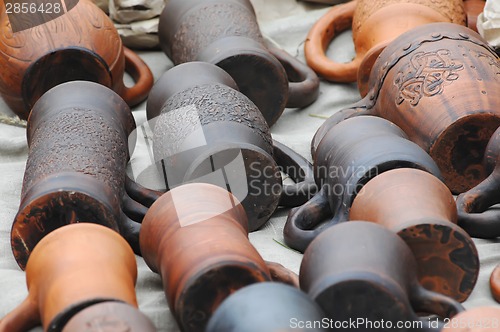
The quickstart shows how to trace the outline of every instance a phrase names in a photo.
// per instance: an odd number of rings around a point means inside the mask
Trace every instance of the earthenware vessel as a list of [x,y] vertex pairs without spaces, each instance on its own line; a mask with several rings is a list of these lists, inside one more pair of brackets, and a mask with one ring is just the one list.
[[[319,306],[300,290],[280,283],[264,282],[247,286],[237,291],[224,300],[212,316],[207,326],[206,332],[252,332],[256,331],[265,332],[286,332],[301,331],[299,326],[305,322],[321,321],[325,316]],[[307,331],[327,331],[327,329],[319,328],[308,328]]]
[[446,321],[446,326],[440,331],[445,332],[485,332],[498,330],[500,326],[500,308],[492,306],[483,306],[469,309],[457,315],[448,321]]
[[[460,303],[444,295],[427,290],[418,283],[417,276],[417,264],[411,251],[404,241],[395,233],[377,224],[363,221],[351,221],[330,228],[318,236],[305,251],[300,270],[300,287],[319,304],[329,319],[342,322],[361,317],[368,321],[379,321],[391,322],[395,327],[398,321],[415,321],[422,320],[426,322],[427,318],[417,316],[417,313],[435,314],[443,318],[450,317],[464,310]],[[369,327],[360,326],[352,331],[364,330],[371,331]],[[414,331],[401,328],[397,331]]]
[[[308,199],[307,193],[314,188],[311,164],[285,146],[277,142],[273,142],[268,125],[256,105],[239,91],[235,81],[224,70],[213,64],[201,62],[188,62],[174,67],[162,75],[155,84],[150,94],[147,104],[147,115],[153,134],[153,152],[156,164],[160,162],[161,173],[166,175],[166,188],[172,188],[182,183],[195,181],[212,183],[228,189],[242,202],[249,219],[249,230],[253,231],[259,228],[269,219],[281,200],[283,205],[301,204]],[[280,169],[272,154],[277,151],[277,160],[282,162],[284,168],[300,170],[295,178],[299,184],[283,190]]]
[[[306,60],[309,66],[317,73],[328,80],[340,82],[358,82],[358,87],[362,96],[365,96],[369,88],[368,81],[372,66],[383,49],[393,40],[405,32],[422,25],[435,22],[448,22],[465,25],[466,17],[462,0],[441,1],[423,0],[359,0],[332,7],[330,11],[317,21],[308,34],[304,47]],[[328,58],[325,53],[332,39],[341,32],[352,27],[352,34],[356,55],[352,61],[347,63],[340,63]]]
[[137,308],[135,285],[137,277],[137,268],[134,252],[120,234],[106,227],[88,222],[62,226],[45,237],[37,244],[30,257],[26,269],[26,279],[29,294],[25,300],[15,309],[4,317],[0,322],[0,331],[16,332],[27,331],[31,328],[41,324],[45,331],[61,331],[65,324],[78,312],[94,304],[109,301],[119,301],[127,303]]
[[486,175],[482,162],[486,146],[491,136],[500,124],[500,68],[498,56],[478,34],[464,26],[448,23],[431,23],[413,29],[403,34],[388,45],[380,55],[374,65],[370,79],[370,91],[365,98],[354,106],[355,110],[354,115],[368,114],[382,117],[396,124],[407,134],[410,139],[424,149],[436,162],[442,172],[445,183],[454,194],[459,194],[478,184]]
[[414,168],[421,169],[440,177],[439,169],[429,155],[413,142],[409,141],[401,129],[384,119],[371,116],[362,116],[342,121],[326,132],[316,148],[313,156],[315,179],[320,191],[306,203],[301,206],[291,210],[284,228],[284,238],[287,245],[299,251],[304,251],[309,243],[321,232],[328,227],[348,220],[351,204],[361,188],[369,181],[385,171],[397,168]]
[[126,303],[113,301],[109,301],[92,305],[82,310],[73,316],[63,328],[62,332],[78,332],[101,331],[108,331],[145,332],[155,332],[157,330],[148,317],[142,313],[135,307]]
[[494,270],[490,277],[490,287],[492,294],[496,301],[500,303],[500,265],[498,265]]
[[160,197],[149,209],[143,221],[140,236],[141,253],[151,270],[160,274],[168,304],[178,323],[183,331],[202,331],[207,323],[213,312],[226,297],[236,290],[253,283],[272,280],[271,274],[266,264],[257,251],[248,240],[247,218],[243,207],[236,197],[226,190],[215,185],[203,183],[190,183],[173,188]]
[[353,220],[362,220],[374,222],[400,235],[410,248],[416,258],[419,282],[426,288],[449,296],[461,302],[466,300],[475,286],[479,272],[479,260],[477,250],[474,243],[468,234],[457,225],[457,216],[455,200],[448,188],[437,178],[433,175],[417,169],[401,168],[385,172],[374,178],[364,185],[354,200],[350,212],[349,218]]
[[63,225],[80,222],[89,222],[101,224],[120,232],[133,246],[134,250],[138,252],[138,242],[139,224],[127,217],[129,215],[136,219],[145,213],[146,208],[130,199],[125,191],[126,167],[129,157],[129,135],[135,127],[134,119],[128,106],[115,92],[97,83],[82,81],[73,81],[56,86],[43,95],[33,107],[27,126],[27,138],[29,150],[23,182],[20,205],[11,230],[11,243],[15,258],[21,268],[23,268],[34,246],[47,234]]
[[[147,65],[132,51],[124,47],[111,19],[91,1],[87,0],[66,1],[71,4],[66,13],[52,20],[37,22],[39,23],[21,31],[16,31],[16,24],[12,21],[14,14],[7,16],[5,6],[0,9],[0,51],[3,55],[0,59],[0,94],[13,111],[23,119],[27,119],[30,111],[36,101],[42,94],[58,84],[74,80],[86,80],[100,83],[114,90],[132,107],[145,99],[153,83],[153,76]],[[125,70],[137,81],[133,87],[126,87],[123,80]],[[23,23],[31,22],[44,14],[35,17],[32,14],[27,22],[27,14],[16,14]]]
[[218,65],[230,74],[236,82],[241,92],[254,102],[263,114],[270,127],[278,120],[285,107],[304,107],[317,100],[319,89],[319,81],[315,73],[308,67],[284,51],[266,46],[258,25],[253,7],[249,0],[172,0],[167,3],[160,17],[159,28],[159,38],[161,47],[168,57],[176,64],[192,61],[203,61]]

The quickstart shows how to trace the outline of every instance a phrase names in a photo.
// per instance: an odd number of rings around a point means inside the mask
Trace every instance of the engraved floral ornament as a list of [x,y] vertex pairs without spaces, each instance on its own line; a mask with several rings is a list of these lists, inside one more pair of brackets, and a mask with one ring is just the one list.
[[458,72],[464,69],[464,65],[455,60],[450,58],[450,50],[441,49],[434,52],[419,52],[413,55],[409,63],[397,75],[394,83],[398,88],[399,92],[395,102],[399,105],[406,100],[413,106],[417,105],[422,97],[431,97],[442,92],[445,86],[450,84],[459,78]]

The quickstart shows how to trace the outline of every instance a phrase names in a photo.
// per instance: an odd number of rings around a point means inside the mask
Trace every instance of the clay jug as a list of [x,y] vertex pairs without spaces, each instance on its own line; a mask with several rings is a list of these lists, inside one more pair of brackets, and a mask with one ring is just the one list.
[[254,102],[263,114],[269,126],[273,125],[281,115],[285,107],[305,107],[317,99],[319,91],[319,79],[311,69],[284,51],[266,46],[258,25],[253,7],[249,0],[172,0],[167,3],[160,17],[159,28],[159,38],[161,47],[168,57],[176,64],[192,61],[203,61],[218,65],[230,74],[236,82],[241,92]]
[[[87,80],[102,84],[114,90],[132,107],[145,99],[153,83],[153,76],[147,65],[135,53],[124,47],[111,19],[90,0],[73,1],[74,7],[70,7],[65,14],[22,31],[14,31],[4,5],[0,10],[0,51],[4,56],[0,57],[0,94],[13,111],[23,119],[27,119],[30,111],[34,104],[41,95],[58,84],[74,80]],[[126,87],[123,80],[125,70],[137,81],[133,87]]]
[[134,253],[125,240],[116,232],[106,227],[88,222],[61,227],[43,238],[37,245],[30,256],[26,269],[26,280],[29,293],[26,299],[15,309],[4,317],[0,322],[0,332],[25,332],[41,323],[45,331],[61,331],[67,322],[80,311],[94,304],[109,301],[120,301],[131,305],[137,308],[135,285],[137,277],[137,268]]
[[[365,96],[369,88],[368,79],[373,65],[381,51],[393,40],[402,34],[416,27],[435,22],[447,22],[465,25],[466,17],[462,0],[439,1],[425,0],[358,0],[335,6],[321,18],[315,24],[309,32],[304,46],[307,63],[317,74],[331,81],[342,82],[358,82],[358,87],[362,96]],[[347,63],[339,63],[328,58],[325,53],[332,39],[340,32],[352,28],[352,34],[356,55],[352,61]]]
[[461,302],[466,300],[475,286],[479,272],[479,260],[477,250],[474,243],[468,234],[457,225],[457,216],[455,200],[448,188],[437,178],[431,174],[417,169],[403,168],[388,171],[376,177],[364,185],[354,200],[350,212],[349,218],[353,220],[363,220],[377,223],[400,235],[413,252],[417,262],[419,283],[428,289],[449,296]]
[[482,332],[495,331],[500,328],[500,308],[491,306],[482,306],[469,309],[457,315],[446,322],[446,326],[440,332]]
[[20,205],[11,229],[11,243],[15,258],[21,268],[25,266],[27,260],[35,245],[47,234],[63,225],[85,221],[101,224],[120,232],[133,246],[134,250],[139,253],[138,238],[140,224],[135,221],[137,215],[144,214],[146,209],[129,198],[125,190],[126,167],[129,157],[129,135],[135,127],[135,121],[127,104],[113,91],[99,84],[85,81],[73,81],[58,85],[43,95],[34,106],[28,121],[27,130],[27,138],[29,150],[23,182]]
[[495,300],[500,303],[500,265],[498,265],[494,270],[491,275],[490,278],[490,286],[491,292]]

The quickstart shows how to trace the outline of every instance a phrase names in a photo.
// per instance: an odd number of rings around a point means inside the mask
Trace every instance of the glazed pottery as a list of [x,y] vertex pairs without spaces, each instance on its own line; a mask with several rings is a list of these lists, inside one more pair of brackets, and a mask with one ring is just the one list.
[[[308,65],[317,73],[328,80],[340,82],[353,82],[358,81],[358,87],[363,97],[369,89],[368,80],[373,65],[381,51],[393,40],[405,32],[422,25],[435,22],[448,22],[465,25],[466,19],[462,0],[435,1],[431,0],[359,0],[332,7],[330,11],[317,21],[308,34],[305,44],[305,55]],[[356,55],[352,61],[347,63],[339,63],[327,57],[325,53],[332,39],[342,31],[349,29],[352,26],[352,34]]]
[[454,194],[459,194],[478,184],[486,175],[482,163],[485,148],[491,136],[500,124],[500,68],[498,56],[478,34],[464,26],[448,23],[432,23],[412,29],[391,42],[380,55],[374,65],[370,79],[370,91],[364,99],[355,105],[357,115],[368,114],[382,117],[396,124],[407,134],[410,139],[424,149],[436,162],[442,172],[445,183]]
[[33,107],[27,126],[27,137],[29,152],[23,182],[20,205],[11,230],[11,243],[15,258],[21,268],[23,268],[33,248],[43,236],[63,225],[80,222],[89,222],[101,224],[120,232],[131,244],[138,253],[138,234],[140,225],[127,217],[145,213],[146,208],[132,201],[125,192],[126,167],[129,157],[129,135],[135,127],[134,119],[127,104],[113,91],[97,83],[82,81],[73,81],[58,85],[43,95]]
[[112,302],[108,301],[95,304],[84,309],[79,312],[72,317],[65,326],[62,332],[88,332],[92,331],[141,332],[155,332],[157,331],[150,319],[133,306],[129,304],[120,302]]
[[414,168],[421,169],[435,175],[440,176],[439,170],[430,156],[414,143],[408,140],[405,134],[395,125],[384,119],[371,116],[362,116],[342,121],[326,132],[316,148],[313,156],[315,179],[320,191],[304,205],[291,210],[284,228],[284,237],[286,245],[303,252],[311,241],[326,228],[341,222],[348,220],[350,207],[359,190],[369,181],[378,175],[386,171],[397,168]]
[[488,176],[476,186],[464,193],[460,194],[457,198],[458,222],[471,236],[481,238],[495,238],[500,236],[500,226],[498,219],[500,214],[499,210],[493,207],[496,204],[500,203],[500,126],[493,134],[488,144],[484,155],[483,166]]
[[[116,92],[131,106],[137,104],[146,98],[153,83],[153,75],[145,63],[134,53],[124,47],[111,19],[90,0],[78,0],[64,15],[22,31],[13,31],[4,5],[0,10],[0,54],[4,55],[0,57],[0,94],[13,111],[23,119],[27,118],[32,107],[38,98],[51,88],[61,83],[74,80],[86,80],[96,82],[111,88]],[[125,70],[137,81],[133,87],[126,87],[123,80]]]
[[83,309],[97,303],[109,301],[121,301],[137,307],[135,284],[137,277],[137,268],[134,253],[125,240],[116,232],[104,226],[86,222],[64,226],[50,233],[39,242],[33,251],[26,267],[26,280],[29,294],[26,299],[15,309],[4,317],[0,322],[0,332],[24,332],[40,324],[43,326],[44,331],[60,332],[71,317]]
[[[239,91],[235,82],[225,71],[213,64],[201,62],[188,62],[174,67],[162,75],[155,84],[150,94],[147,105],[147,116],[153,132],[153,152],[157,165],[161,160],[160,171],[166,178],[166,188],[172,188],[185,182],[208,182],[228,189],[242,202],[249,219],[249,230],[253,231],[259,228],[269,219],[281,200],[284,205],[300,204],[307,200],[306,189],[312,188],[312,166],[303,158],[299,156],[290,149],[278,143],[274,144],[267,123],[254,103]],[[303,176],[297,176],[299,184],[283,191],[280,169],[273,157],[273,150],[278,152],[279,159],[289,168],[303,171]]]
[[[387,326],[392,323],[392,330],[399,321],[415,321],[422,320],[426,322],[427,318],[417,316],[417,313],[436,314],[444,319],[464,310],[460,303],[444,295],[427,290],[418,283],[416,261],[410,249],[400,237],[387,229],[374,223],[359,221],[354,221],[334,226],[319,235],[310,245],[304,254],[300,269],[300,287],[319,304],[329,319],[340,322],[364,318],[364,321],[379,322],[383,320]],[[351,331],[391,331],[385,328],[376,329],[362,324],[353,329],[341,329]],[[415,331],[410,329],[398,328],[398,331]]]
[[492,294],[495,300],[500,303],[500,265],[498,265],[494,270],[490,278],[490,286]]
[[160,274],[168,304],[178,323],[183,331],[202,331],[213,312],[226,297],[238,289],[253,283],[272,280],[271,274],[264,261],[248,239],[247,219],[243,207],[234,195],[220,187],[204,183],[192,183],[176,187],[165,193],[150,207],[143,221],[140,236],[141,253],[151,270]]
[[238,85],[240,91],[255,103],[264,116],[270,127],[278,120],[285,107],[304,107],[315,101],[319,92],[319,81],[315,73],[308,67],[284,51],[271,47],[266,47],[258,25],[253,7],[250,0],[171,0],[166,5],[161,15],[158,29],[161,48],[176,65],[182,63],[192,61],[202,61],[218,65],[230,74]]
[[484,306],[482,307],[477,307],[469,309],[457,315],[451,319],[445,322],[446,326],[440,331],[445,332],[487,332],[498,331],[500,328],[500,307]]
[[224,300],[212,316],[205,331],[210,332],[256,332],[293,332],[299,330],[320,332],[328,330],[320,327],[312,328],[305,328],[300,325],[317,321],[321,322],[325,316],[319,306],[304,293],[297,289],[290,286],[278,283],[264,282],[247,286],[237,291]]
[[437,178],[431,174],[417,169],[402,168],[385,172],[374,178],[363,186],[354,200],[350,212],[349,218],[353,220],[362,220],[374,222],[385,227],[401,236],[410,248],[416,258],[419,281],[425,288],[447,295],[461,302],[466,300],[475,286],[479,272],[479,260],[477,250],[474,243],[470,237],[463,229],[456,225],[457,219],[456,204],[453,196],[447,187]]

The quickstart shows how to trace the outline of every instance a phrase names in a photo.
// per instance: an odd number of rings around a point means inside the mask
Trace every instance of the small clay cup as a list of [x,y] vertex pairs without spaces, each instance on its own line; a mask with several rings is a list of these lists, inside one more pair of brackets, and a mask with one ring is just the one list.
[[378,175],[386,171],[397,168],[414,168],[423,170],[439,177],[440,173],[436,165],[429,155],[414,143],[408,140],[405,134],[398,127],[386,120],[377,117],[363,116],[342,121],[326,132],[316,148],[313,156],[315,179],[320,191],[306,203],[301,206],[291,210],[284,228],[284,238],[287,245],[295,249],[303,252],[311,241],[326,228],[349,219],[349,213],[352,203],[359,191],[365,184]]
[[202,183],[192,183],[179,186],[165,193],[150,207],[143,221],[140,236],[141,253],[151,270],[160,274],[168,304],[178,323],[183,331],[202,331],[212,314],[223,300],[233,292],[247,285],[272,279],[270,272],[264,261],[248,239],[247,220],[244,209],[236,197],[224,189],[214,185]]
[[[145,99],[153,84],[153,75],[143,60],[132,51],[124,47],[116,29],[108,16],[90,0],[80,0],[78,1],[67,1],[67,12],[57,18],[21,31],[14,31],[10,21],[15,15],[7,16],[5,6],[0,7],[0,53],[5,54],[0,59],[0,94],[12,110],[23,119],[27,119],[30,111],[37,100],[47,91],[58,84],[75,80],[86,80],[102,84],[117,92],[132,107]],[[125,71],[135,79],[134,87],[126,87],[123,81]],[[29,14],[16,14],[26,18]]]
[[[331,227],[316,238],[305,251],[300,270],[300,287],[319,304],[329,319],[341,322],[363,318],[367,321],[390,322],[395,326],[400,321],[414,321],[423,320],[425,325],[427,318],[417,316],[417,313],[426,314],[436,314],[443,318],[451,317],[464,310],[460,303],[444,295],[427,290],[417,282],[417,264],[411,251],[404,241],[396,234],[374,223],[359,221],[353,221]],[[376,329],[358,325],[358,329],[344,329],[350,331],[375,331]],[[412,330],[398,329],[398,331],[414,331]]]
[[106,227],[88,222],[68,225],[58,229],[44,237],[37,245],[30,256],[26,269],[26,277],[29,294],[25,300],[15,309],[4,317],[0,322],[0,331],[11,332],[24,332],[40,324],[43,326],[44,331],[60,332],[71,318],[80,311],[94,304],[109,301],[120,301],[131,305],[137,308],[135,285],[137,277],[137,267],[134,253],[125,240],[116,232]]
[[43,95],[34,106],[27,124],[27,137],[29,152],[23,182],[20,205],[11,229],[11,243],[15,259],[23,270],[30,254],[36,244],[47,234],[63,225],[80,222],[91,222],[101,224],[120,232],[131,244],[137,253],[138,247],[139,224],[128,218],[136,212],[145,213],[146,208],[132,201],[125,192],[126,166],[129,159],[129,135],[135,127],[134,119],[128,106],[115,92],[99,84],[85,81],[73,81],[56,86]]
[[374,222],[396,233],[405,241],[412,251],[417,261],[418,278],[421,285],[430,290],[447,295],[461,302],[466,300],[475,286],[479,272],[479,260],[477,250],[474,243],[470,237],[463,229],[456,225],[457,217],[455,200],[448,188],[437,178],[431,174],[417,169],[402,168],[388,171],[376,177],[363,186],[354,200],[350,212],[349,218],[353,220],[362,220]]
[[222,302],[211,318],[205,332],[256,332],[276,332],[313,331],[317,332],[328,330],[320,327],[301,329],[299,323],[321,321],[324,317],[321,308],[304,293],[298,289],[284,284],[269,282],[263,282],[244,287],[232,294]]
[[445,327],[440,332],[486,332],[497,331],[500,327],[500,307],[484,306],[482,307],[477,307],[469,309],[457,315],[448,321]]
[[258,25],[253,7],[250,0],[173,0],[167,3],[161,15],[158,30],[161,48],[175,64],[193,61],[202,61],[218,65],[230,74],[236,82],[240,91],[256,104],[270,127],[276,122],[286,107],[298,108],[307,106],[317,99],[319,91],[319,80],[314,72],[308,67],[284,51],[266,46]]
[[490,286],[491,292],[495,300],[500,303],[500,265],[498,265],[494,270],[491,275],[490,278]]
[[[368,80],[373,65],[381,51],[392,41],[405,32],[422,25],[435,22],[447,22],[465,25],[466,17],[462,0],[435,1],[429,0],[359,0],[340,5],[334,7],[316,22],[309,32],[304,46],[306,60],[309,66],[319,75],[328,80],[338,82],[358,82],[358,88],[364,97],[370,88]],[[352,61],[347,63],[340,63],[328,58],[325,53],[332,39],[341,32],[352,27],[352,34],[356,55]]]

